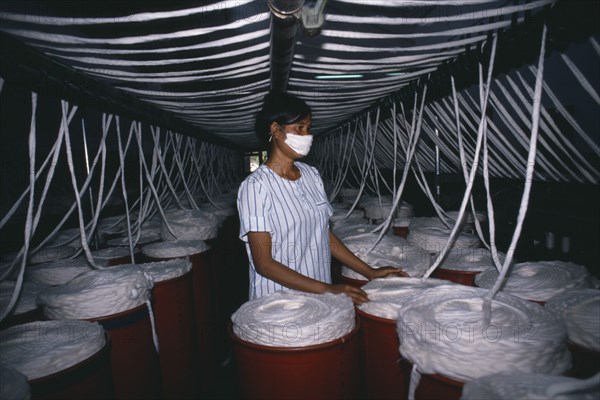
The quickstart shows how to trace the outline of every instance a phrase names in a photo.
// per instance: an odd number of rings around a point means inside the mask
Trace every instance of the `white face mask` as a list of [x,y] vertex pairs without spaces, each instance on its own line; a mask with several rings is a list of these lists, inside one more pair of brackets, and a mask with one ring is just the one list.
[[297,135],[292,133],[286,132],[286,138],[284,142],[286,144],[294,151],[300,155],[305,157],[309,153],[313,139],[313,135]]

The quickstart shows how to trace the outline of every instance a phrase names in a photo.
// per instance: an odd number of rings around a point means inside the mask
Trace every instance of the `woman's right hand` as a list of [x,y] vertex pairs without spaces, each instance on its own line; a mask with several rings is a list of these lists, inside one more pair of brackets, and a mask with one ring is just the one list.
[[343,293],[350,297],[355,305],[360,305],[368,301],[369,301],[367,294],[361,289],[351,285],[345,284],[331,284],[328,291],[331,293],[338,294]]

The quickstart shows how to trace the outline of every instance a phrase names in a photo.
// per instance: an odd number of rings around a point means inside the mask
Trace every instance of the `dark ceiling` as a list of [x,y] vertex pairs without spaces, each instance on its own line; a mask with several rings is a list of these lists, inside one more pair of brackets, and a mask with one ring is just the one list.
[[[544,19],[549,22],[549,47],[551,51],[598,32],[598,6],[596,2],[537,0],[400,1],[384,0],[328,0],[324,10],[325,20],[319,35],[304,35],[301,20],[292,15],[287,31],[277,30],[267,0],[230,1],[50,1],[0,1],[1,60],[0,77],[18,82],[32,90],[44,90],[80,103],[94,104],[105,111],[119,113],[209,141],[247,150],[261,147],[253,131],[253,119],[263,97],[273,87],[273,73],[278,73],[275,83],[306,99],[313,109],[313,134],[323,134],[363,113],[375,104],[410,92],[426,78],[434,82],[453,74],[462,87],[470,84],[467,72],[484,53],[491,34],[500,33],[497,73],[534,60],[539,44],[539,23]],[[277,54],[276,39],[291,32],[293,36],[286,47],[278,49],[290,56],[288,67]],[[315,0],[306,0],[305,7],[313,6]]]

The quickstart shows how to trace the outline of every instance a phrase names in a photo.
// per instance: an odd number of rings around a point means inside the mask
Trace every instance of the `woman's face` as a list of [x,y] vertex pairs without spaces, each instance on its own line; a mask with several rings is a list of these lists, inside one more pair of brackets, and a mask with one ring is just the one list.
[[306,117],[299,121],[295,123],[291,124],[282,125],[284,132],[289,132],[295,134],[304,136],[305,135],[310,135],[309,131],[311,126],[311,116],[307,115]]

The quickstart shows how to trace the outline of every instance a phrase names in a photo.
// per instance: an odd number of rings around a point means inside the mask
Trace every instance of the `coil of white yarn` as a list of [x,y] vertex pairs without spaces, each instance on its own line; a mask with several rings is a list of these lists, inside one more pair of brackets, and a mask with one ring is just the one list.
[[393,218],[397,215],[396,210],[392,213],[393,205],[390,201],[390,203],[384,203],[380,204],[376,203],[370,203],[364,206],[365,212],[365,216],[367,219],[376,220],[387,218],[391,213]]
[[[140,236],[139,240],[137,242],[138,245],[143,245],[161,240],[160,234],[145,234]],[[129,237],[120,237],[107,240],[106,243],[109,246],[118,247],[122,247],[129,246]],[[133,237],[132,241],[135,239]]]
[[343,202],[347,204],[352,205],[355,201],[359,193],[359,189],[349,188],[343,188],[340,190],[340,194]]
[[[165,215],[168,222],[168,227],[164,222],[161,228],[161,237],[164,241],[185,240],[207,240],[217,237],[219,228],[223,220],[214,214],[201,210],[169,210]],[[171,231],[167,228],[171,227]]]
[[[38,307],[36,301],[38,293],[48,288],[49,286],[44,284],[24,281],[21,288],[17,302],[13,310],[13,314],[16,315],[22,314],[34,310]],[[8,280],[0,282],[0,309],[3,312],[8,305],[15,289],[16,281],[9,281]]]
[[20,270],[19,268],[14,266],[12,262],[0,262],[0,276],[5,276],[5,279],[14,280],[18,279],[19,274]]
[[33,254],[29,256],[28,261],[29,264],[37,264],[59,260],[66,259],[73,256],[77,253],[77,249],[71,246],[62,246],[58,247],[45,247],[39,250]]
[[228,200],[213,200],[213,203],[207,203],[199,205],[199,209],[211,213],[213,213],[223,219],[236,214],[237,212],[236,202]]
[[130,266],[137,266],[152,276],[155,283],[173,279],[184,275],[190,271],[192,267],[190,260],[180,258],[176,259],[164,261],[135,264],[127,264]]
[[[92,268],[84,257],[80,257],[70,260],[63,260],[40,264],[33,266],[28,266],[25,271],[25,279],[32,282],[41,283],[49,285],[59,285],[67,282],[81,274],[92,270]],[[100,267],[105,267],[109,264],[105,263],[100,263]]]
[[156,219],[152,219],[147,221],[143,223],[141,227],[141,231],[140,235],[143,236],[148,236],[160,238],[161,229],[162,223],[160,219]]
[[385,204],[387,203],[392,204],[393,200],[391,195],[383,195],[377,196],[367,195],[363,194],[357,205],[362,208],[366,208],[368,206],[376,204],[381,204],[381,203]]
[[80,233],[79,228],[71,228],[67,229],[64,229],[56,233],[47,247],[54,246],[59,246],[64,245],[74,247],[77,249],[81,248]]
[[233,329],[235,335],[245,341],[266,346],[279,347],[302,347],[329,342],[342,337],[351,332],[355,326],[355,314],[353,304],[349,297],[344,294],[315,294],[292,291],[279,291],[245,303],[232,315]]
[[[98,261],[101,263],[120,258],[130,256],[129,248],[123,247],[109,247],[104,249],[96,250],[91,252],[94,262]],[[140,252],[138,249],[134,249],[134,253]]]
[[[45,247],[28,256],[27,262],[29,265],[36,264],[66,259],[73,256],[77,253],[77,249],[71,246],[59,246],[57,247]],[[17,258],[18,253],[14,252],[14,253],[7,254],[2,256],[2,262],[11,262]],[[19,261],[23,258],[19,257]]]
[[[420,247],[431,253],[436,253],[441,251],[445,245],[450,235],[451,230],[444,227],[436,226],[429,226],[422,223],[414,223],[415,219],[413,218],[409,226],[409,232],[407,237],[408,241],[415,245]],[[476,236],[462,231],[456,238],[451,249],[468,248],[480,247],[480,239]]]
[[162,259],[180,257],[184,257],[197,254],[202,253],[210,249],[210,246],[205,242],[201,240],[180,240],[176,241],[172,241],[155,243],[144,246],[141,252],[146,256],[157,259]]
[[98,234],[103,237],[107,235],[118,234],[123,232],[127,230],[127,222],[126,215],[118,215],[104,218],[99,222],[97,228]]
[[[472,224],[474,223],[474,219],[472,213],[468,211],[464,213],[463,220],[464,223],[473,225]],[[453,225],[455,223],[459,213],[459,211],[448,211],[446,213],[450,219],[450,221]],[[487,214],[483,212],[476,211],[476,217],[479,222],[485,222],[487,219]]]
[[348,217],[342,222],[340,222],[346,215],[350,209],[342,208],[344,209],[334,208],[334,214],[329,218],[330,225],[334,226],[340,223],[362,223],[366,224],[366,220],[364,218],[364,210],[353,210]]
[[[450,270],[480,272],[489,269],[495,269],[490,250],[485,248],[466,248],[462,249],[453,249],[448,252],[442,264],[439,267]],[[499,260],[502,264],[505,258],[505,254],[499,252],[498,255]]]
[[351,237],[368,233],[373,230],[374,226],[367,223],[365,219],[359,220],[346,220],[333,226],[332,229],[334,233],[337,237],[343,241]]
[[571,357],[567,345],[566,327],[560,320],[537,304],[498,292],[492,302],[491,320],[489,324],[484,323],[483,300],[488,291],[484,289],[457,285],[440,285],[413,296],[405,302],[398,315],[397,328],[402,356],[411,361],[421,373],[439,374],[462,381],[467,381],[505,370],[556,375],[563,373],[571,367]]
[[[435,216],[436,217],[415,217],[411,218],[410,228],[413,229],[421,226],[424,227],[435,227],[447,230],[448,228],[442,221],[439,217]],[[467,233],[472,233],[472,225],[468,224],[463,224],[460,232]],[[446,221],[449,225],[451,229],[455,223],[455,219],[447,218]]]
[[392,222],[392,227],[409,227],[410,223],[410,217],[397,217],[399,218],[395,218]]
[[[513,264],[501,288],[503,292],[528,300],[539,301],[546,301],[559,294],[570,289],[591,287],[591,277],[585,267],[570,262],[556,261],[541,261],[537,262],[525,262]],[[491,288],[498,277],[498,271],[490,269],[477,275],[475,281],[477,286],[485,288]]]
[[3,363],[0,363],[0,398],[7,400],[29,400],[31,397],[30,387],[26,376],[14,368]]
[[150,297],[154,279],[139,267],[130,265],[126,266],[121,265],[101,270],[95,270],[80,275],[65,284],[48,288],[40,292],[38,296],[38,302],[43,308],[44,314],[50,319],[86,319],[106,316],[132,309],[145,303]]
[[359,309],[365,313],[379,317],[396,321],[398,312],[410,297],[432,287],[442,285],[447,285],[448,281],[431,278],[424,280],[416,278],[392,277],[375,279],[361,287],[368,295],[369,301],[358,306]]
[[89,358],[103,348],[106,342],[105,331],[98,323],[76,320],[59,320],[55,321],[38,321],[14,326],[0,332],[0,350],[3,362],[16,369],[26,376],[30,380],[40,378],[63,370]]
[[[345,238],[344,243],[356,256],[369,265],[374,268],[378,268],[386,266],[401,267],[410,277],[421,277],[431,264],[431,255],[424,250],[409,243],[404,238],[388,234],[382,237],[375,248],[370,252],[368,252],[372,245],[377,239],[378,233],[368,233]],[[342,266],[342,275],[353,279],[368,280],[363,275],[347,267]]]
[[569,341],[587,349],[600,353],[600,290],[594,289],[573,289],[558,295],[549,300],[545,305],[546,309],[563,320],[566,324]]
[[470,400],[493,399],[503,400],[526,399],[588,400],[597,400],[600,396],[600,373],[588,379],[583,380],[579,379],[559,376],[506,371],[480,378],[466,383],[463,387],[461,400]]

